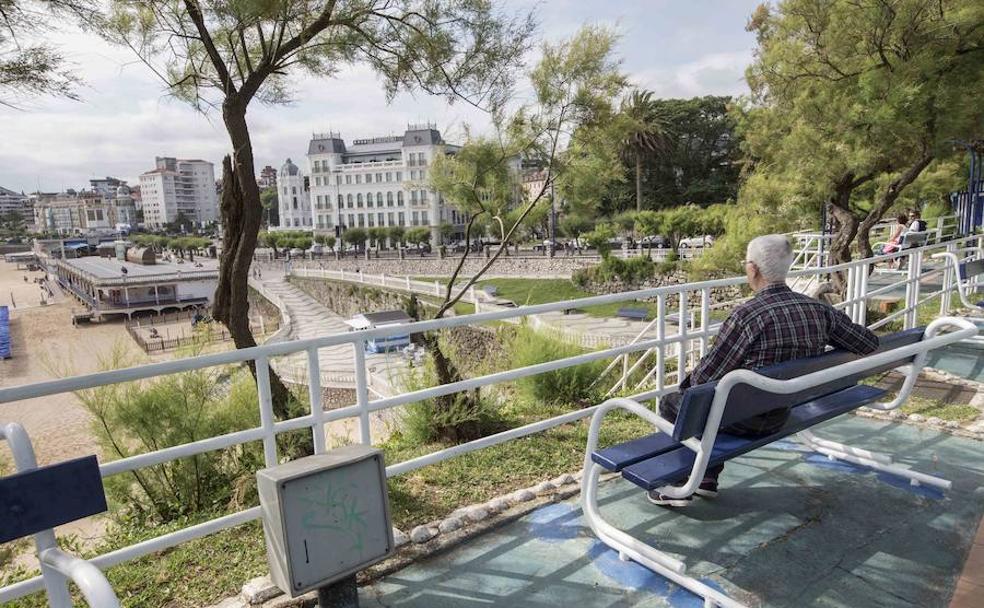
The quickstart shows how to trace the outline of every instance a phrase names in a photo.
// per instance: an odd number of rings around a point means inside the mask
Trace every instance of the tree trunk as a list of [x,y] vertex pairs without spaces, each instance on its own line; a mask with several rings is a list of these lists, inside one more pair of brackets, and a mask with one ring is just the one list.
[[933,160],[933,155],[929,153],[925,154],[893,180],[887,186],[877,197],[874,205],[868,214],[861,222],[858,228],[858,247],[863,257],[870,257],[874,254],[870,241],[870,229],[880,221],[889,208],[893,206],[904,189],[917,179]]
[[637,152],[635,156],[635,169],[636,203],[636,210],[637,212],[642,210],[642,193],[641,174],[642,162],[641,155]]
[[[248,282],[249,272],[256,246],[262,214],[259,192],[255,179],[251,141],[245,117],[245,106],[232,99],[227,99],[223,108],[223,118],[233,146],[233,157],[226,156],[223,160],[223,188],[220,210],[224,226],[223,250],[213,308],[213,317],[227,327],[237,349],[250,348],[257,345],[249,326]],[[294,416],[291,393],[271,367],[269,374],[274,415],[283,420]],[[294,456],[312,452],[308,436],[307,446],[298,446],[299,450]],[[251,373],[256,376],[255,364],[251,362],[249,366]]]
[[[835,233],[830,246],[830,261],[832,265],[836,265],[848,262],[852,259],[850,247],[857,233],[859,221],[850,208],[850,197],[854,187],[853,175],[848,174],[836,184],[834,192],[826,203],[835,226]],[[839,293],[844,294],[846,290],[846,278],[844,272],[835,272],[832,277],[834,285]]]

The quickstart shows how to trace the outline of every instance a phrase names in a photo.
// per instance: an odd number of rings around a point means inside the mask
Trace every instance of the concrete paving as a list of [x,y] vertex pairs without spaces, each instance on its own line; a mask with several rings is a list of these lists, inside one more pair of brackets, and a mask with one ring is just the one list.
[[[289,339],[307,339],[348,332],[351,328],[345,324],[343,318],[329,310],[310,296],[287,282],[283,276],[270,273],[261,280],[264,287],[279,298],[287,308],[292,321]],[[401,353],[366,354],[366,364],[372,396],[387,396],[400,391],[401,383],[407,368],[407,361]],[[353,347],[348,344],[318,349],[322,387],[355,388],[355,368]],[[274,360],[275,367],[293,380],[307,383],[307,353],[301,352]]]
[[[636,536],[687,561],[689,572],[752,606],[781,608],[822,607],[900,607],[945,608],[954,593],[984,508],[984,444],[912,426],[845,417],[820,429],[821,436],[895,453],[906,466],[952,479],[955,487],[945,494],[932,488],[909,486],[907,481],[851,465],[832,462],[791,442],[782,442],[730,462],[722,478],[722,493],[717,499],[698,499],[688,509],[672,510],[651,506],[638,488],[620,479],[601,484],[602,515]],[[443,554],[415,564],[360,590],[363,607],[431,608],[485,606],[520,607],[701,607],[700,599],[637,564],[620,562],[615,552],[597,540],[583,522],[577,501],[571,500],[543,508]]]

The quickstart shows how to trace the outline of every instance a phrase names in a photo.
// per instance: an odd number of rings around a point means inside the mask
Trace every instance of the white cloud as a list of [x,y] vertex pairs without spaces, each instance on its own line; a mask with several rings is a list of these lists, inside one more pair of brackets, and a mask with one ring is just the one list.
[[654,68],[636,73],[634,80],[641,86],[651,90],[659,97],[675,97],[682,98],[706,95],[739,95],[749,92],[744,77],[744,71],[752,59],[752,50],[748,49],[739,51],[711,53],[692,61],[675,66]]
[[[88,84],[81,103],[50,99],[34,101],[23,111],[0,108],[0,185],[19,190],[76,188],[85,186],[89,178],[110,175],[132,180],[153,166],[155,155],[203,158],[217,164],[229,148],[219,113],[203,116],[186,105],[166,96],[161,82],[127,51],[80,32],[64,31],[51,39],[74,64]],[[551,40],[571,34],[581,23],[617,23],[624,36],[618,48],[634,81],[661,96],[680,97],[708,94],[736,94],[744,92],[743,71],[751,56],[752,38],[742,29],[742,16],[752,9],[737,0],[718,0],[715,11],[703,3],[679,3],[668,0],[629,0],[619,3],[585,2],[581,0],[507,0],[516,11],[536,6],[542,24],[539,34]],[[403,94],[388,104],[376,75],[363,67],[352,67],[330,80],[303,78],[296,83],[295,103],[270,107],[253,103],[248,116],[258,168],[266,164],[279,166],[287,156],[302,161],[311,132],[338,130],[348,139],[402,132],[407,123],[435,122],[450,141],[460,138],[466,125],[480,131],[488,126],[488,117],[464,103],[448,105],[443,98]]]

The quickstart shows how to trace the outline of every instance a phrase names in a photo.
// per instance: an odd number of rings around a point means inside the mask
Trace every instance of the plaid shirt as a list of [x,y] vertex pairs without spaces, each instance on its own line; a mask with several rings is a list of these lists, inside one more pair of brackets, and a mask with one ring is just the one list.
[[[763,288],[750,300],[737,307],[722,325],[712,348],[701,360],[680,386],[681,391],[690,386],[717,380],[734,369],[755,369],[780,362],[822,354],[827,344],[859,354],[867,354],[878,348],[878,337],[865,327],[853,323],[847,315],[824,303],[793,291],[783,283],[776,283]],[[772,432],[782,426],[788,416],[788,409],[779,409],[751,418],[736,425],[736,430],[751,433]]]

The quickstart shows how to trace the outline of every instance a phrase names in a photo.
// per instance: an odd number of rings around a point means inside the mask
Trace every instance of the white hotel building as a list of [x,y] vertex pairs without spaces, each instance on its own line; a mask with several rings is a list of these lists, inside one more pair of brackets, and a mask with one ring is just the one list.
[[201,160],[189,160],[170,157],[156,157],[156,169],[140,174],[140,188],[145,225],[150,228],[159,229],[176,220],[180,214],[200,225],[218,221],[218,204],[213,163]]
[[[439,229],[441,224],[450,224],[460,233],[464,222],[463,214],[446,204],[440,196],[427,187],[428,168],[436,156],[456,153],[460,146],[447,144],[433,125],[411,125],[403,135],[354,140],[349,145],[336,133],[314,134],[310,142],[307,155],[309,170],[306,176],[289,161],[282,167],[278,182],[278,196],[282,230],[307,229],[319,233],[339,234],[349,227],[430,226],[432,233],[432,243],[440,243]],[[306,199],[309,210],[300,209]]]

